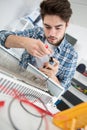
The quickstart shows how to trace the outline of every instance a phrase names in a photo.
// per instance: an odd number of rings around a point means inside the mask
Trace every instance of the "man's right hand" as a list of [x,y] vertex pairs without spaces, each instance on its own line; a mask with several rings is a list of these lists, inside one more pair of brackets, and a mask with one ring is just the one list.
[[27,52],[36,57],[43,57],[44,55],[48,55],[52,53],[52,50],[50,48],[46,48],[42,41],[36,39],[25,37],[13,35],[9,35],[6,40],[5,45],[7,48],[23,48],[27,50]]
[[50,48],[46,48],[45,44],[43,44],[43,42],[39,40],[35,39],[31,39],[31,43],[30,41],[29,44],[26,44],[26,50],[32,55],[36,57],[43,57],[44,55],[48,55],[52,53],[52,50]]

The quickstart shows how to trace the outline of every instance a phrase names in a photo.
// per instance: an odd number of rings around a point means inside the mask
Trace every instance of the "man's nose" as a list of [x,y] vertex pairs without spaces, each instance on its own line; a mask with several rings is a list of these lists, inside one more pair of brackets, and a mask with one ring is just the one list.
[[55,28],[52,28],[50,31],[50,36],[55,36],[56,32]]

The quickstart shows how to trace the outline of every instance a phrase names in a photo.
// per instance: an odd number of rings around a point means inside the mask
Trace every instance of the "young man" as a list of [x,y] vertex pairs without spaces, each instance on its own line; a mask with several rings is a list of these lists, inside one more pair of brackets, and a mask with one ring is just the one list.
[[[72,12],[72,8],[71,10],[70,4],[68,0],[43,0],[40,5],[40,11],[43,23],[43,29],[40,27],[35,27],[35,28],[22,31],[18,32],[10,32],[5,30],[0,32],[0,42],[4,47],[9,48],[13,47],[20,48],[25,48],[25,51],[22,56],[20,63],[20,65],[24,67],[25,68],[27,68],[28,64],[29,63],[34,64],[32,65],[36,66],[36,58],[34,57],[43,57],[44,55],[48,55],[51,53],[53,53],[53,61],[55,62],[54,65],[52,65],[48,62],[44,63],[44,67],[39,68],[40,70],[51,78],[56,82],[59,84],[61,84],[65,89],[66,90],[70,87],[71,79],[73,78],[76,68],[77,58],[77,54],[71,44],[66,40],[65,33],[67,27],[69,23],[69,19],[70,19]],[[45,47],[45,43],[51,46],[52,46],[53,51],[52,51],[49,46],[48,49]]]

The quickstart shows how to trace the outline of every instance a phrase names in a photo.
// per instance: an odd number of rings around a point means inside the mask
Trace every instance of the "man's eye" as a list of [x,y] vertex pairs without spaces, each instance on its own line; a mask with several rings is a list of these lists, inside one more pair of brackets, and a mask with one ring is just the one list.
[[50,29],[52,28],[48,26],[44,26],[46,27],[45,28]]
[[64,27],[60,26],[62,27],[56,27],[56,30],[60,30]]
[[56,28],[56,30],[60,30],[62,28]]

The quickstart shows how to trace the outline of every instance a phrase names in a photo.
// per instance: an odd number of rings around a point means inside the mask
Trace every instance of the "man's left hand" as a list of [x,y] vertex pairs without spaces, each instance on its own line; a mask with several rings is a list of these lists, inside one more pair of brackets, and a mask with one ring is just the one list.
[[56,75],[58,71],[59,65],[58,59],[57,61],[54,57],[53,60],[54,64],[52,65],[48,62],[44,63],[44,67],[43,68],[39,68],[39,70],[45,74],[50,78],[57,82],[58,79],[57,79]]

